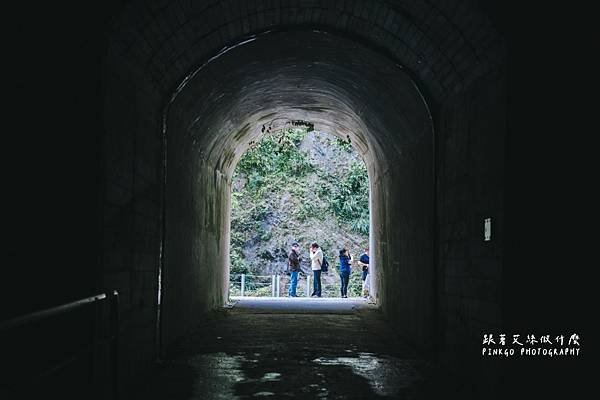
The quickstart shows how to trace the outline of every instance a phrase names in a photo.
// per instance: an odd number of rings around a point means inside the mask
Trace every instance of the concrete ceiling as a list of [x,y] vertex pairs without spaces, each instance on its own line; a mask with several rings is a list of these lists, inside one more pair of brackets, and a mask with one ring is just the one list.
[[376,158],[378,163],[392,162],[402,154],[404,146],[416,141],[423,135],[432,134],[431,118],[426,104],[417,87],[400,66],[369,48],[339,36],[324,32],[295,30],[295,31],[265,33],[223,51],[186,78],[173,97],[168,109],[167,136],[174,131],[185,131],[190,137],[194,152],[201,163],[208,162],[229,177],[241,155],[264,134],[281,128],[292,121],[306,121],[314,125],[315,130],[328,132],[345,139],[349,139],[370,166]]

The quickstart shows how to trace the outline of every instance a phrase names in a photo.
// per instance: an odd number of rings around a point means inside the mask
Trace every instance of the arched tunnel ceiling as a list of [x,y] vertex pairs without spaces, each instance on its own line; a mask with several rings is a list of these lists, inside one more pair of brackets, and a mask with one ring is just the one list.
[[410,72],[430,101],[438,102],[451,93],[461,91],[478,77],[488,73],[504,56],[504,43],[475,0],[449,1],[356,0],[312,0],[300,2],[272,1],[249,2],[234,0],[210,1],[186,1],[170,0],[151,2],[135,0],[126,4],[122,12],[112,20],[108,34],[109,55],[116,60],[135,66],[140,74],[131,78],[152,86],[168,98],[186,76],[224,48],[238,43],[246,36],[275,29],[286,30],[300,27],[335,32],[378,48],[402,65]]
[[297,120],[307,121],[314,124],[315,130],[332,133],[342,138],[349,138],[368,164],[376,158],[379,166],[385,168],[385,163],[391,163],[401,155],[404,147],[419,140],[422,135],[432,134],[431,119],[425,102],[415,85],[401,67],[385,57],[351,40],[320,31],[301,31],[265,33],[223,53],[199,69],[181,85],[170,106],[167,124],[167,135],[174,131],[184,131],[190,136],[194,152],[201,163],[207,162],[227,176],[250,144],[258,140],[269,127],[276,129],[281,123]]

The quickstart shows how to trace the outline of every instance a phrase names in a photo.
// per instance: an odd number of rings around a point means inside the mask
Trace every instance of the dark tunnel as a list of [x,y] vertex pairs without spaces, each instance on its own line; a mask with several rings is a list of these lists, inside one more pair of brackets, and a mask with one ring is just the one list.
[[[500,398],[522,382],[531,366],[512,359],[506,362],[481,356],[482,334],[584,332],[578,269],[585,255],[571,252],[581,238],[563,233],[577,231],[577,217],[531,217],[555,209],[572,197],[565,193],[555,194],[553,152],[535,152],[543,135],[548,149],[557,151],[565,144],[549,140],[536,126],[516,105],[528,98],[511,59],[515,45],[509,6],[499,2],[459,1],[317,0],[301,1],[130,1],[41,9],[24,27],[7,26],[23,33],[10,52],[18,60],[9,114],[23,133],[11,135],[6,144],[15,150],[4,161],[23,166],[8,179],[11,191],[8,217],[10,269],[3,282],[2,321],[99,293],[118,291],[118,378],[121,394],[135,389],[189,332],[228,302],[231,175],[240,156],[269,129],[297,120],[350,141],[368,166],[370,186],[370,246],[372,253],[373,299],[386,321],[413,349],[442,370],[474,383],[476,397]],[[13,350],[29,348],[22,367],[55,355],[38,355],[46,348],[72,345],[88,335],[94,338],[109,328],[110,298],[94,308],[94,318],[82,312],[31,333],[4,333]],[[85,356],[82,369],[92,364],[94,385],[104,386],[102,366],[109,363],[109,346],[105,344]],[[575,383],[577,360],[535,365],[539,377],[565,374]],[[558,280],[552,261],[571,264],[574,272]],[[40,341],[36,335],[47,330],[51,343]],[[484,236],[486,219],[491,222],[491,239]],[[579,190],[575,182],[564,178],[564,187]],[[94,392],[98,398],[110,395],[105,389]],[[544,102],[541,89],[534,101]]]

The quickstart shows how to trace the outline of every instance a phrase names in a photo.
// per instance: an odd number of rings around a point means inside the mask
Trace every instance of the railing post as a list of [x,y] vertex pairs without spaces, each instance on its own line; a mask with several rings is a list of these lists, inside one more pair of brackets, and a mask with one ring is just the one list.
[[306,296],[309,297],[310,297],[311,292],[310,291],[310,275],[307,274],[307,283]]
[[271,278],[272,293],[272,297],[275,297],[275,275],[273,275],[271,276],[272,280]]
[[112,372],[113,399],[117,400],[119,397],[119,384],[118,380],[119,376],[119,368],[118,370],[119,362],[118,352],[119,342],[119,293],[114,289],[111,299],[111,311],[112,341],[111,350]]
[[244,297],[245,291],[245,274],[241,274],[241,297]]
[[102,322],[102,304],[98,301],[93,302],[94,314],[94,319],[92,337],[91,362],[90,375],[90,385],[96,390],[98,386],[98,382],[99,360],[100,359],[99,354],[100,353],[99,348],[100,337],[102,332],[101,328]]
[[276,297],[280,297],[280,280],[281,276],[280,275],[276,275]]

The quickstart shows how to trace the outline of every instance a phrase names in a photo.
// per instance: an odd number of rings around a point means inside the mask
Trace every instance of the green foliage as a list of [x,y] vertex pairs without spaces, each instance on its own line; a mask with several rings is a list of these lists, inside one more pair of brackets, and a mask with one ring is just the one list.
[[231,245],[232,250],[230,254],[230,274],[248,274],[249,270],[247,263],[243,259],[243,254],[238,250],[238,246],[234,244]]
[[273,235],[272,231],[267,231],[261,230],[259,237],[261,241],[265,241],[265,242],[271,239]]
[[316,215],[316,210],[317,212],[318,207],[315,203],[314,199],[306,198],[296,210],[293,214],[300,220],[304,220],[310,216]]
[[340,149],[347,152],[352,152],[353,150],[350,140],[344,140],[337,137],[336,137],[334,141],[335,146],[336,146]]
[[254,206],[250,211],[250,217],[255,221],[260,221],[264,220],[267,215],[268,215],[270,210],[268,205],[264,203],[259,203],[254,205]]
[[263,251],[263,252],[259,254],[259,257],[266,260],[270,261],[274,260],[274,256],[272,255],[270,251],[266,250]]
[[299,145],[306,135],[306,131],[299,129],[292,129],[266,137],[246,152],[240,160],[236,168],[236,172],[248,175],[248,188],[252,190],[257,189],[264,185],[265,178],[281,177],[286,176],[300,177],[313,170],[313,166],[307,158],[305,153],[299,150]]
[[368,176],[364,163],[356,162],[352,162],[344,180],[340,179],[338,183],[333,186],[332,194],[330,198],[330,207],[334,214],[342,221],[348,223],[353,230],[364,235],[368,235],[369,231],[369,199]]

